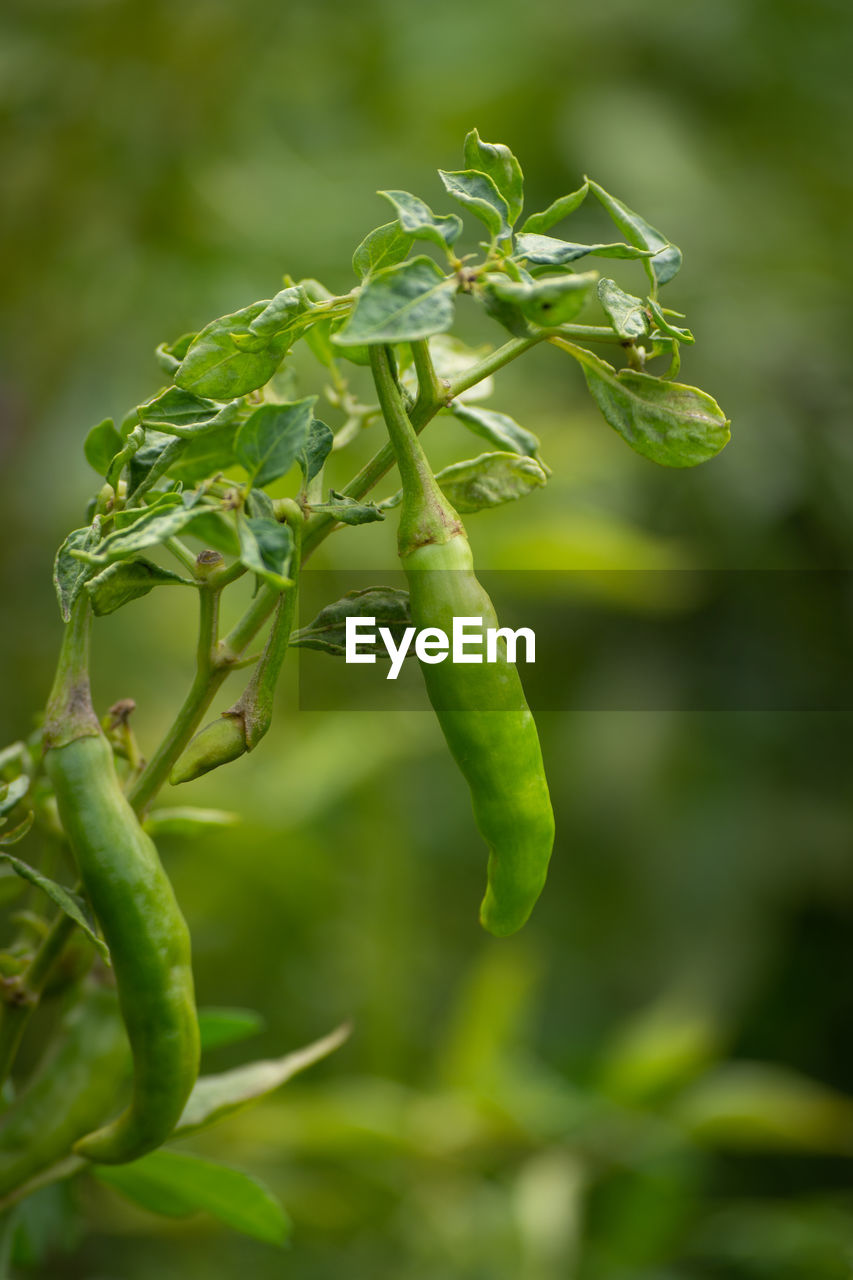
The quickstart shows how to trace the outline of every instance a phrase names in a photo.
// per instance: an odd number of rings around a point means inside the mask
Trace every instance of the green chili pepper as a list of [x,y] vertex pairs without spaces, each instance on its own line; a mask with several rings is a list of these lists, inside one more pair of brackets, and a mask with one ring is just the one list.
[[[488,883],[480,911],[481,923],[491,932],[502,937],[515,931],[525,923],[544,885],[554,839],[554,821],[537,732],[515,666],[502,657],[496,664],[421,664],[427,690],[447,743],[470,788],[477,825],[489,846]],[[493,604],[475,576],[469,543],[460,519],[439,488],[405,411],[387,348],[370,347],[373,374],[403,483],[403,498],[398,538],[399,552],[409,585],[412,621],[418,629],[434,626],[450,634],[454,617],[481,617],[484,628],[498,626]]]
[[0,1119],[0,1197],[6,1196],[70,1154],[73,1144],[103,1119],[113,1105],[130,1064],[127,1037],[119,1015],[115,991],[109,987],[90,984],[83,997],[64,1018],[61,1038],[52,1045],[29,1084]]
[[54,786],[60,818],[77,861],[81,878],[110,951],[122,1014],[133,1054],[134,1082],[131,1104],[115,1121],[78,1141],[74,1150],[93,1160],[114,1164],[132,1160],[162,1144],[177,1122],[197,1076],[200,1049],[187,927],[152,840],[144,833],[118,782],[110,746],[101,731],[91,705],[85,659],[88,631],[88,604],[74,606],[45,725],[46,767]]

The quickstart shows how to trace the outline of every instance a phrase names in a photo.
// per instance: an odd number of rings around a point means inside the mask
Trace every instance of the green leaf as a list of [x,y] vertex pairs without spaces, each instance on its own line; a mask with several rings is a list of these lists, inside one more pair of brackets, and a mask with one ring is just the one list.
[[681,251],[648,223],[619,200],[611,196],[593,181],[587,179],[588,185],[628,241],[640,249],[651,250],[654,255],[647,270],[653,283],[664,285],[676,275],[682,263]]
[[54,561],[53,579],[61,615],[65,623],[69,621],[72,608],[87,579],[91,576],[92,570],[73,555],[74,551],[88,551],[96,544],[100,535],[100,517],[96,516],[91,525],[71,532],[60,547]]
[[[188,495],[191,501],[180,501],[176,504],[160,503],[147,509],[130,523],[116,530],[101,541],[94,550],[78,550],[75,554],[84,558],[87,564],[106,566],[115,562],[135,558],[138,552],[161,543],[189,527],[200,514],[214,508],[196,505],[196,495]],[[134,517],[135,512],[125,513]]]
[[776,1065],[747,1062],[731,1062],[721,1066],[698,1081],[675,1103],[675,1118],[695,1140],[715,1147],[738,1150],[793,1150],[853,1155],[853,1100],[818,1082]]
[[176,836],[184,838],[194,838],[209,832],[211,828],[230,828],[241,822],[238,814],[232,812],[214,809],[178,806],[157,809],[147,815],[142,826],[155,841],[162,836]]
[[[542,277],[530,282],[515,282],[498,273],[490,274],[483,283],[483,292],[515,312],[523,320],[541,327],[555,327],[569,322],[580,313],[590,296],[598,276],[595,272],[551,277]],[[500,319],[505,312],[496,316]]]
[[270,301],[260,301],[229,315],[218,318],[205,327],[192,342],[175,376],[175,383],[183,389],[222,400],[230,400],[262,387],[272,377],[290,345],[291,333],[287,330],[264,338],[252,332],[250,327],[253,321],[262,316],[270,305]]
[[462,220],[455,214],[436,216],[426,203],[408,192],[397,190],[378,191],[379,195],[390,201],[397,211],[399,228],[411,239],[424,239],[434,243],[444,251],[456,241],[463,228]]
[[360,289],[354,311],[342,329],[333,335],[333,341],[340,346],[350,347],[362,344],[392,343],[423,338],[450,328],[454,317],[453,294],[456,288],[456,277],[447,277],[433,260],[423,255],[400,265],[386,268],[371,276]]
[[436,479],[455,510],[460,514],[472,513],[516,500],[545,485],[548,476],[540,463],[533,458],[513,452],[494,452],[481,455],[474,459],[450,465],[437,473]]
[[617,373],[611,365],[584,349],[556,338],[551,341],[570,353],[582,364],[588,387],[605,419],[635,451],[662,465],[676,467],[693,466],[714,457],[730,439],[729,423],[713,398],[696,388],[656,378],[627,368]]
[[106,476],[112,460],[122,447],[123,442],[112,418],[108,418],[89,429],[84,444],[84,454],[89,464],[99,476]]
[[[406,627],[411,625],[408,592],[382,585],[349,592],[343,598],[324,607],[308,625],[293,633],[290,642],[292,646],[312,649],[343,657],[346,651],[346,618],[351,617],[374,617],[378,626],[388,627],[398,644]],[[388,659],[387,649],[377,641],[376,656]]]
[[645,302],[640,298],[625,292],[611,279],[601,279],[598,284],[597,290],[599,299],[616,333],[627,339],[633,339],[647,334],[649,329]]
[[222,511],[208,511],[202,513],[195,518],[187,531],[190,536],[202,543],[205,549],[214,549],[225,555],[237,555],[239,551],[239,541],[232,512]]
[[667,319],[667,314],[653,298],[649,298],[646,303],[651,312],[658,330],[664,334],[686,344],[693,344],[695,340],[691,331],[674,325]]
[[252,485],[258,487],[268,484],[286,474],[297,459],[307,440],[313,416],[312,409],[318,397],[311,396],[292,403],[264,405],[255,410],[239,429],[235,443],[236,456],[251,478]]
[[189,443],[183,438],[176,438],[158,434],[135,453],[129,463],[129,501],[137,501],[156,484],[159,479],[168,472],[186,450]]
[[511,234],[507,203],[490,176],[475,170],[447,171],[439,170],[439,176],[449,195],[486,225],[494,239],[503,239]]
[[244,1041],[260,1033],[265,1027],[264,1018],[254,1010],[219,1007],[203,1007],[198,1010],[198,1018],[202,1052],[208,1052],[215,1049]]
[[313,418],[310,425],[307,438],[297,457],[298,462],[303,473],[304,483],[306,487],[314,477],[320,473],[333,447],[334,435],[330,427],[319,419]]
[[0,783],[0,817],[5,817],[5,815],[12,811],[29,790],[30,780],[28,774],[22,774],[7,783]]
[[620,243],[587,245],[564,241],[549,236],[536,234],[519,234],[516,238],[516,252],[513,258],[537,264],[554,266],[565,265],[586,256],[597,256],[624,259],[634,259],[650,256],[646,249]]
[[89,916],[88,909],[82,898],[57,882],[45,876],[19,859],[7,853],[0,852],[0,860],[7,863],[19,876],[43,891],[51,900],[58,907],[77,924],[97,949],[104,959],[109,963],[109,952],[105,944],[98,936],[95,930],[94,920]]
[[91,599],[93,611],[96,616],[106,616],[132,600],[145,596],[157,585],[195,585],[191,580],[140,557],[135,560],[123,561],[111,565],[85,584]]
[[248,517],[241,512],[238,516],[237,527],[240,546],[240,562],[270,585],[279,590],[291,585],[289,574],[293,543],[292,533],[287,524],[281,524],[267,517]]
[[584,182],[583,186],[574,192],[556,200],[542,212],[530,215],[520,229],[520,233],[537,234],[542,234],[580,207],[589,191],[589,182]]
[[155,357],[160,367],[168,376],[173,378],[188,350],[197,335],[193,333],[188,333],[178,338],[172,343],[162,343],[155,349]]
[[170,489],[153,493],[141,504],[137,507],[120,509],[115,512],[113,518],[113,531],[122,530],[133,524],[139,518],[140,512],[145,511],[153,513],[161,513],[176,507],[191,505],[196,495],[189,495],[186,501],[181,492],[175,488]]
[[311,303],[304,289],[298,285],[288,287],[277,293],[264,309],[249,325],[250,332],[258,337],[269,338],[300,326],[305,322],[305,313],[310,310]]
[[408,256],[413,242],[412,237],[403,231],[398,220],[383,225],[370,232],[355,250],[352,261],[353,270],[361,280],[382,269],[400,263]]
[[172,1137],[180,1138],[209,1126],[269,1094],[296,1075],[326,1057],[338,1048],[350,1035],[350,1027],[345,1024],[318,1041],[278,1059],[258,1061],[223,1073],[199,1077]]
[[187,485],[192,485],[217,473],[226,471],[236,463],[235,440],[236,435],[233,426],[225,426],[188,441],[173,441],[174,444],[184,446],[173,457],[168,467],[168,473],[175,479]]
[[329,501],[325,503],[312,504],[311,511],[331,515],[339,522],[350,525],[358,525],[383,520],[385,515],[375,503],[364,503],[331,489],[329,496]]
[[193,1155],[166,1150],[157,1150],[137,1161],[118,1166],[94,1165],[91,1171],[96,1178],[147,1210],[169,1217],[184,1217],[199,1211],[205,1211],[237,1231],[269,1244],[282,1245],[289,1234],[289,1222],[279,1202],[261,1182],[240,1171]]
[[520,214],[523,204],[523,174],[518,160],[506,145],[482,142],[476,128],[469,132],[464,141],[463,159],[466,169],[486,174],[491,180],[507,206],[509,223],[513,224]]
[[506,414],[461,403],[455,399],[449,409],[450,413],[475,434],[484,438],[501,451],[508,451],[537,459],[540,444],[539,438],[519,425],[516,421]]
[[[33,812],[29,812],[21,823],[9,830],[4,832],[0,836],[0,847],[10,847],[21,841],[30,831],[34,823],[35,816]],[[4,818],[0,825],[0,827],[7,821]]]
[[174,385],[139,407],[137,411],[140,419],[144,426],[153,428],[160,432],[185,437],[193,437],[217,427],[233,424],[237,419],[239,404],[235,401],[223,405],[211,399],[201,397]]

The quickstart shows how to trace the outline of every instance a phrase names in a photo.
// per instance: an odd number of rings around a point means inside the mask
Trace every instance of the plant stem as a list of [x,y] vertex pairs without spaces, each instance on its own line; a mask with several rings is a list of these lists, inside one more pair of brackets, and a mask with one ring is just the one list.
[[[438,398],[425,400],[420,394],[410,417],[411,428],[419,434],[440,409],[449,405],[453,398],[489,376],[546,338],[547,332],[528,338],[513,339],[489,354],[451,383],[442,385]],[[345,496],[359,499],[365,496],[395,464],[394,451],[389,441],[377,452],[342,490]],[[335,517],[323,514],[314,516],[308,521],[303,539],[303,563],[334,529],[336,524]]]
[[261,657],[246,688],[236,703],[224,714],[238,719],[242,722],[247,750],[252,751],[268,730],[271,724],[276,685],[289,643],[295,617],[298,591],[298,566],[300,562],[302,514],[297,506],[296,515],[290,522],[294,539],[293,562],[297,567],[293,574],[295,581],[281,593],[276,609],[274,621]]
[[138,814],[142,814],[166,779],[172,766],[194,733],[210,703],[231,669],[229,663],[217,661],[216,653],[220,592],[205,584],[199,588],[199,628],[197,650],[197,668],[192,684],[171,726],[144,770],[128,793],[129,801]]
[[12,1066],[25,1029],[38,1003],[50,973],[77,927],[75,922],[63,912],[58,912],[24,973],[4,983],[2,1014],[0,1021],[0,1083],[4,1082]]
[[421,405],[438,404],[449,391],[449,384],[439,379],[434,366],[426,338],[411,342],[411,347],[418,380],[418,398],[417,403]]
[[372,372],[384,418],[402,482],[403,498],[398,533],[398,547],[402,557],[416,547],[431,543],[445,543],[461,531],[460,521],[438,485],[417,435],[406,412],[394,372],[391,352],[388,347],[374,345],[369,348]]

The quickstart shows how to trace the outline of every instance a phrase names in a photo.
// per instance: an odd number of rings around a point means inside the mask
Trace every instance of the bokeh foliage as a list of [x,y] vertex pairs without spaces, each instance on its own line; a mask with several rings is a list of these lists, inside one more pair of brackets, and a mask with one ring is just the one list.
[[[210,1138],[281,1191],[297,1227],[287,1259],[199,1221],[165,1228],[103,1191],[86,1193],[91,1232],[70,1259],[61,1254],[63,1191],[32,1203],[34,1275],[254,1275],[412,1280],[713,1280],[840,1280],[851,1267],[851,923],[849,713],[556,713],[541,720],[560,829],[551,883],[527,931],[500,945],[478,933],[474,917],[483,861],[461,786],[427,715],[300,713],[288,683],[276,729],[257,754],[196,787],[194,799],[243,812],[244,825],[197,842],[162,841],[192,927],[201,1000],[258,1007],[268,1022],[257,1052],[280,1053],[353,1016],[352,1042],[313,1074]],[[848,306],[850,8],[839,0],[560,5],[553,0],[447,3],[163,0],[9,0],[0,19],[4,263],[0,395],[2,741],[24,733],[47,691],[59,630],[48,565],[93,484],[80,450],[86,428],[155,389],[154,345],[277,288],[284,270],[348,290],[352,247],[388,214],[375,189],[410,188],[443,209],[434,167],[456,168],[465,131],[508,143],[524,162],[532,208],[576,187],[586,171],[666,229],[686,252],[675,296],[702,341],[685,355],[684,380],[710,388],[733,421],[733,442],[718,460],[694,472],[665,473],[633,455],[598,420],[568,362],[543,350],[501,377],[501,405],[539,434],[554,477],[536,497],[469,521],[481,563],[516,568],[847,568],[853,542]],[[98,624],[97,699],[137,698],[139,736],[153,744],[189,674],[192,618],[170,595],[168,610],[151,597]],[[393,562],[393,521],[332,541],[323,562],[370,568]],[[439,423],[430,448],[438,465],[459,456]]]

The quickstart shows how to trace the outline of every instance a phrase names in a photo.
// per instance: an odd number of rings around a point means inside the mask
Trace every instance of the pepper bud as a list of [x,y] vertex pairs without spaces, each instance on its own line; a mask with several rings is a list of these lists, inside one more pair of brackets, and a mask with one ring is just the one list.
[[228,763],[238,758],[248,750],[244,721],[241,717],[226,713],[200,730],[190,742],[173,767],[170,776],[170,784],[176,785],[193,780],[221,765]]

